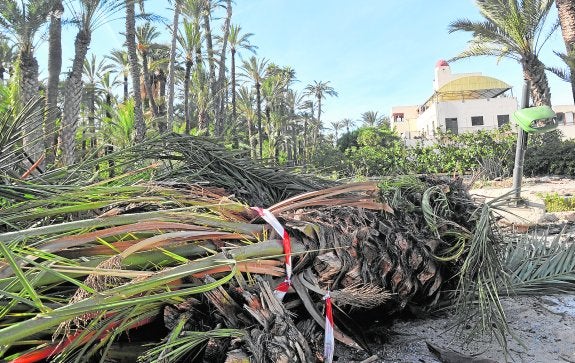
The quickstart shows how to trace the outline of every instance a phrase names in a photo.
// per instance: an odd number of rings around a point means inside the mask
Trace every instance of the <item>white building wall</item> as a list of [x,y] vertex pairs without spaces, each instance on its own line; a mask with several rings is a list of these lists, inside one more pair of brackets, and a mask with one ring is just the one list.
[[[417,127],[420,135],[426,138],[433,138],[435,135],[435,131],[438,127],[445,133],[446,129],[445,118],[457,118],[458,124],[458,133],[472,132],[484,129],[493,129],[498,128],[498,115],[509,115],[509,121],[512,122],[512,115],[517,109],[517,102],[515,98],[509,97],[499,97],[501,98],[481,99],[473,99],[462,101],[458,101],[440,102],[431,104],[429,108],[418,117],[417,122]],[[483,125],[472,126],[472,116],[483,116]]]
[[432,138],[435,133],[435,128],[438,127],[437,108],[437,104],[434,103],[430,105],[428,109],[421,113],[417,120],[417,124],[418,136],[420,138]]
[[[459,101],[441,102],[437,104],[437,119],[442,130],[445,131],[445,118],[458,118],[458,133],[472,132],[484,129],[493,129],[498,127],[497,115],[508,115],[511,122],[512,113],[517,110],[518,105],[516,99],[511,97],[498,97],[500,98],[480,99],[474,99]],[[472,126],[472,118],[475,116],[483,116],[483,125]]]

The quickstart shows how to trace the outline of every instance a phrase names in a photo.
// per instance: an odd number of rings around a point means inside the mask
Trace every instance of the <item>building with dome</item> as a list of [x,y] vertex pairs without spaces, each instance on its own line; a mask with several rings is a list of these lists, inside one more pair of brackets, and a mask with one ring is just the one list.
[[391,111],[390,124],[407,141],[427,140],[434,139],[436,130],[447,131],[457,134],[485,129],[494,129],[508,123],[512,114],[518,107],[518,102],[511,92],[511,86],[501,80],[483,75],[479,73],[467,73],[453,74],[449,65],[445,60],[439,60],[435,67],[435,76],[433,84],[433,92],[430,97],[421,104],[417,105],[393,107]]

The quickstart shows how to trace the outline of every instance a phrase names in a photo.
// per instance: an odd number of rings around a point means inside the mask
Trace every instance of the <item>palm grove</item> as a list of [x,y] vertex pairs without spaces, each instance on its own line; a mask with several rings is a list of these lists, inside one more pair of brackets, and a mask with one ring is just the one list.
[[[256,46],[250,42],[251,34],[232,22],[232,2],[220,0],[172,0],[173,19],[159,19],[158,15],[146,13],[144,1],[83,0],[79,1],[32,0],[24,2],[7,1],[0,4],[0,24],[3,30],[0,46],[0,77],[13,85],[12,100],[19,111],[32,106],[33,122],[26,123],[24,149],[30,162],[36,162],[45,154],[45,165],[70,165],[93,153],[129,145],[167,130],[213,137],[235,147],[249,148],[252,157],[279,160],[280,154],[294,164],[303,164],[321,140],[321,103],[324,98],[338,95],[327,81],[315,81],[300,92],[292,88],[296,78],[295,70],[255,56]],[[88,54],[92,37],[121,11],[125,16],[125,47],[113,50],[103,60]],[[77,31],[72,64],[68,70],[62,70],[62,25]],[[47,77],[45,81],[39,81],[39,66],[34,47],[46,33],[48,45]],[[166,44],[160,41],[164,21],[168,25],[170,42]],[[117,95],[116,89],[123,89],[123,94]]]
[[[315,81],[296,91],[296,70],[255,55],[257,46],[251,43],[252,34],[233,22],[233,5],[231,0],[171,0],[172,18],[164,19],[146,12],[145,0],[35,0],[23,1],[10,0],[0,3],[0,77],[6,85],[6,105],[26,114],[23,143],[27,163],[47,167],[71,165],[86,158],[124,148],[166,131],[209,136],[230,147],[248,150],[252,159],[268,159],[272,164],[303,165],[326,155],[340,134],[348,137],[338,145],[352,162],[365,142],[375,141],[385,148],[389,137],[363,138],[363,145],[349,130],[356,123],[350,119],[326,122],[322,117],[322,101],[338,94],[328,81]],[[548,36],[544,23],[554,2],[549,0],[524,2],[477,0],[477,7],[484,17],[483,21],[457,20],[449,24],[449,31],[464,31],[473,34],[469,47],[453,59],[484,55],[511,58],[518,62],[525,78],[531,81],[531,93],[534,104],[551,104],[545,65],[538,58]],[[559,11],[561,29],[567,50],[556,54],[565,61],[566,69],[549,69],[570,83],[575,84],[573,65],[575,11],[571,0],[559,0],[554,3]],[[88,53],[92,39],[109,20],[117,18],[119,13],[125,19],[125,45],[100,59]],[[62,69],[62,26],[76,33],[73,59],[69,69]],[[386,118],[373,111],[362,114],[363,130],[387,125]],[[48,59],[40,67],[35,50],[42,38],[48,41]],[[326,136],[322,124],[329,125],[332,132]],[[39,73],[39,68],[48,70],[45,80]],[[160,33],[165,23],[169,34]],[[392,141],[397,145],[398,137],[392,135]]]

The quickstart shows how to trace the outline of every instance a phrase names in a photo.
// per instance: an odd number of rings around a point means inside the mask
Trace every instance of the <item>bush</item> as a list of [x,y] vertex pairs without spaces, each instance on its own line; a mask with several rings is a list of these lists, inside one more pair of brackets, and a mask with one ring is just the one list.
[[545,208],[546,212],[557,212],[570,211],[575,210],[575,197],[566,197],[558,195],[558,193],[548,193],[550,194],[538,195],[544,200]]
[[531,136],[526,151],[524,167],[524,174],[529,176],[552,175],[558,175],[571,176],[575,175],[575,140],[561,140],[559,132],[551,132],[546,134]]

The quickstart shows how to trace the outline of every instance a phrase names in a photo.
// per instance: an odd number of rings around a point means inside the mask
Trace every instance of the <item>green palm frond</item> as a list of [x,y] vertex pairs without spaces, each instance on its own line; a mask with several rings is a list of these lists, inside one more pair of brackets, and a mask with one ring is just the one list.
[[[6,183],[6,178],[18,178],[34,163],[29,161],[24,151],[23,144],[24,135],[22,130],[25,130],[29,124],[33,123],[36,117],[40,116],[43,111],[41,106],[42,102],[41,98],[36,98],[27,103],[23,109],[17,112],[12,108],[5,110],[0,110],[0,150],[0,178],[4,179],[4,183]],[[33,143],[43,143],[43,139],[30,140]]]
[[535,233],[515,236],[509,240],[503,254],[503,263],[510,275],[511,292],[517,294],[544,294],[573,293],[575,289],[575,244],[564,242],[568,236],[562,232],[549,240],[544,230],[540,236]]
[[201,332],[182,332],[186,320],[181,320],[179,325],[173,330],[163,343],[149,350],[139,358],[139,362],[144,362],[159,361],[163,360],[171,362],[179,361],[187,356],[199,347],[206,344],[211,339],[220,339],[244,337],[245,331],[234,329],[220,329]]
[[472,231],[472,237],[468,244],[466,254],[459,269],[456,301],[457,315],[461,324],[472,325],[467,335],[470,340],[483,335],[493,335],[504,349],[507,345],[507,339],[511,334],[507,319],[501,301],[501,295],[508,291],[510,284],[507,274],[500,257],[500,252],[502,248],[503,239],[494,221],[493,214],[501,205],[508,202],[507,195],[490,201],[477,209],[475,215],[475,225]]
[[550,71],[566,82],[571,82],[572,76],[572,72],[575,68],[575,51],[568,54],[557,52],[553,52],[566,64],[567,68],[565,69],[554,67],[546,68]]

